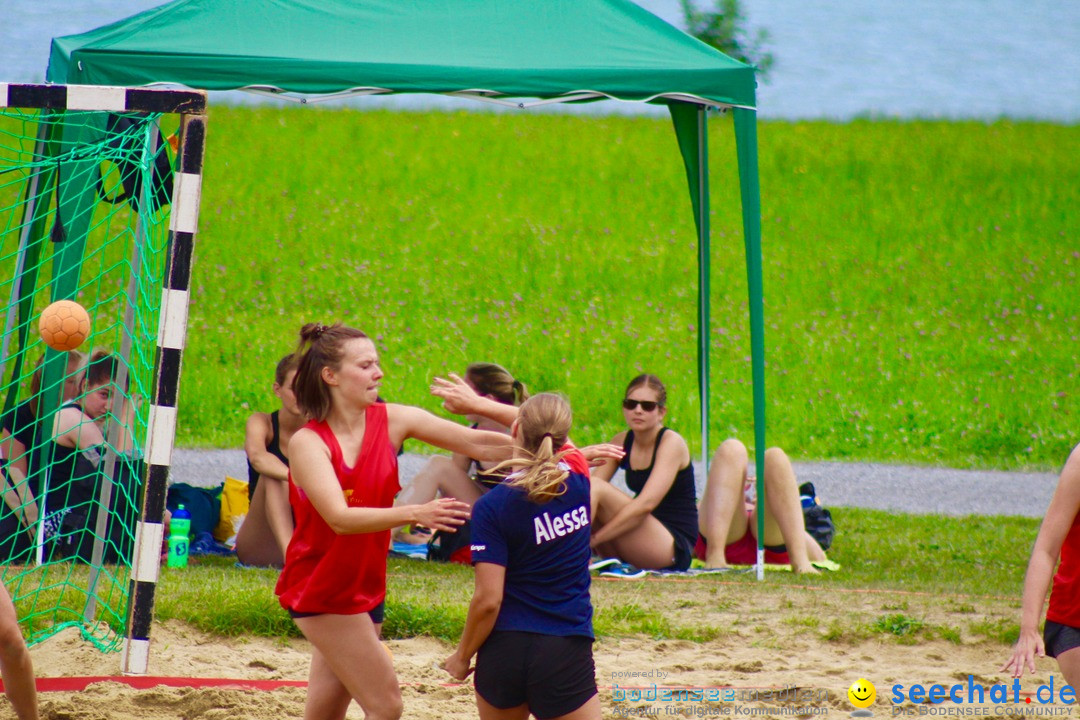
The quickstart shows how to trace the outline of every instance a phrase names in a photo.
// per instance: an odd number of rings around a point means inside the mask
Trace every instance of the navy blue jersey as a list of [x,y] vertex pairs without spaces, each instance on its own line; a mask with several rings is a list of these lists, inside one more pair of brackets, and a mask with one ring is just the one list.
[[565,494],[542,504],[530,502],[522,489],[506,484],[496,486],[477,501],[472,512],[472,559],[474,564],[484,562],[506,567],[504,597],[494,629],[529,632],[559,636],[593,636],[589,570],[590,550],[590,490],[587,461],[574,449],[563,460],[568,473]]

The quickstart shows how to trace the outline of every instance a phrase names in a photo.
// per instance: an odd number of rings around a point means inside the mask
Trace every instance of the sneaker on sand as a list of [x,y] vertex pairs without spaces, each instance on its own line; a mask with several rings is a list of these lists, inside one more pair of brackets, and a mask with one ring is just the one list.
[[598,574],[602,577],[608,577],[624,579],[634,579],[643,577],[647,575],[647,571],[642,569],[637,568],[627,563],[621,562],[603,570]]

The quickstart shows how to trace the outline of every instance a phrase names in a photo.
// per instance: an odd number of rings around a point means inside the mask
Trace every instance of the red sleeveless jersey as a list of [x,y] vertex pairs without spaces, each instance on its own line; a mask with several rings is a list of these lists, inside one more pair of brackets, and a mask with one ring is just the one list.
[[[296,523],[295,530],[286,552],[284,567],[275,590],[283,607],[298,613],[356,614],[372,610],[384,600],[386,585],[386,561],[391,531],[340,535],[334,532],[313,506],[303,491],[295,485],[290,471],[289,492]],[[355,467],[346,467],[338,440],[326,422],[310,421],[305,427],[316,432],[329,449],[331,462],[349,507],[390,507],[400,487],[396,452],[389,439],[386,404],[376,403],[367,408],[365,433]]]
[[1054,577],[1047,615],[1047,620],[1074,627],[1080,627],[1080,514],[1078,512],[1063,543],[1060,554],[1060,562]]

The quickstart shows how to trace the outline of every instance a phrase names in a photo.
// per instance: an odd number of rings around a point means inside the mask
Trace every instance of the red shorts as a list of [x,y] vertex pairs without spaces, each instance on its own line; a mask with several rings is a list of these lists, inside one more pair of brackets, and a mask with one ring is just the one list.
[[[738,541],[726,545],[725,550],[726,562],[730,565],[752,565],[756,563],[757,551],[757,541],[748,529]],[[791,563],[787,551],[776,551],[765,547],[765,564],[786,565]],[[693,554],[700,560],[706,560],[707,540],[699,533]]]

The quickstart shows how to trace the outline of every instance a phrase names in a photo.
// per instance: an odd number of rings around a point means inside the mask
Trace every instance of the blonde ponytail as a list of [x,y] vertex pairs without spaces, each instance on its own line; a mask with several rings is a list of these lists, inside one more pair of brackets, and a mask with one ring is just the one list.
[[572,414],[568,402],[560,394],[542,393],[531,397],[522,404],[519,410],[517,422],[520,444],[525,456],[512,459],[499,464],[494,470],[506,467],[519,468],[505,481],[510,485],[522,488],[533,503],[545,503],[565,493],[568,470],[560,463],[568,451],[556,452],[555,448],[560,448],[566,444],[572,422]]

